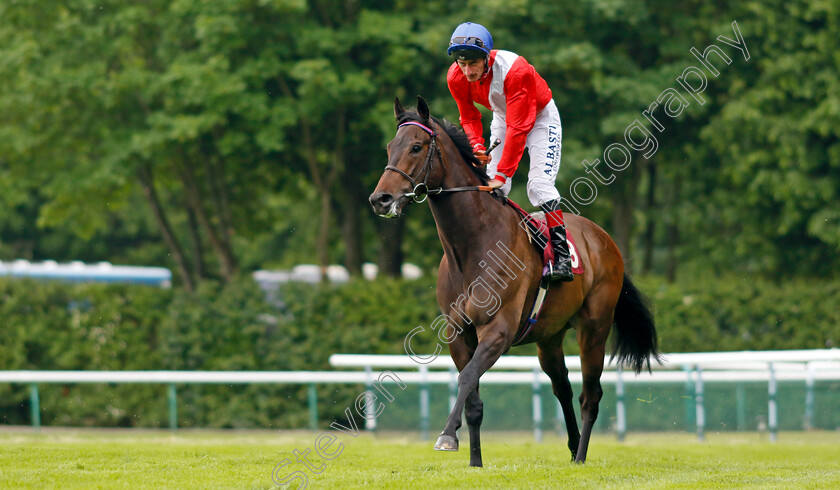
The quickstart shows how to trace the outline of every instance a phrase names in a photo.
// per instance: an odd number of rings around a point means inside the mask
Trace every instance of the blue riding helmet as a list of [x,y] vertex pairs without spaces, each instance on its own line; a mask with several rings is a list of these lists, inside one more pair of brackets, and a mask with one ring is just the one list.
[[493,48],[493,40],[489,31],[482,25],[475,23],[467,22],[459,25],[452,34],[450,44],[446,53],[452,56],[457,60],[467,60],[484,58],[488,56]]

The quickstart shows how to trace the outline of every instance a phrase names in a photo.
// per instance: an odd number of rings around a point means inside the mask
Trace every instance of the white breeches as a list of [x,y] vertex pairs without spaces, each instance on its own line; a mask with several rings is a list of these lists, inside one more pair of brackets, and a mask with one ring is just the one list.
[[[560,197],[555,181],[560,166],[562,129],[559,113],[553,99],[536,116],[535,125],[527,137],[526,145],[530,158],[530,168],[528,172],[527,194],[532,205],[537,206]],[[493,158],[487,167],[488,176],[493,178],[497,170],[497,161],[503,153],[506,125],[503,117],[495,113],[491,125],[491,143],[497,139],[501,140],[501,144],[490,154]],[[506,196],[510,192],[513,178],[508,178],[506,182],[501,189]]]

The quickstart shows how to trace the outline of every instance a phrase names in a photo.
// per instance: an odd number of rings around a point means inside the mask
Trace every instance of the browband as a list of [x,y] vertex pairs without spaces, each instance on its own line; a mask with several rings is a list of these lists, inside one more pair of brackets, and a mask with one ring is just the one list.
[[411,121],[410,122],[406,122],[399,125],[398,129],[404,126],[411,125],[417,126],[424,130],[425,131],[433,137],[437,135],[436,134],[433,130],[426,126],[420,123]]

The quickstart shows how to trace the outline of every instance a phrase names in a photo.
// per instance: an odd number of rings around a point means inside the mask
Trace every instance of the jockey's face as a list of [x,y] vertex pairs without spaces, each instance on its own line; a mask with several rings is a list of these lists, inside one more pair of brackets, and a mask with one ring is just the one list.
[[483,57],[482,59],[466,60],[458,60],[457,63],[462,72],[469,82],[476,82],[483,74],[485,69],[486,61]]

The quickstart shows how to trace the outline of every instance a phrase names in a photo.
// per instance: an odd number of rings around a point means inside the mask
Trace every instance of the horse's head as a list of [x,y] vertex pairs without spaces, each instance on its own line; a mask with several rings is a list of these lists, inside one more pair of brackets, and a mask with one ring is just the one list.
[[395,217],[400,215],[405,205],[413,200],[419,202],[424,200],[429,186],[436,186],[440,184],[439,165],[432,164],[438,159],[439,151],[436,139],[437,133],[430,115],[428,106],[424,99],[418,96],[418,104],[416,112],[406,110],[397,98],[394,103],[394,110],[399,126],[394,139],[387,145],[388,165],[369,200],[374,210],[378,215],[386,217]]

